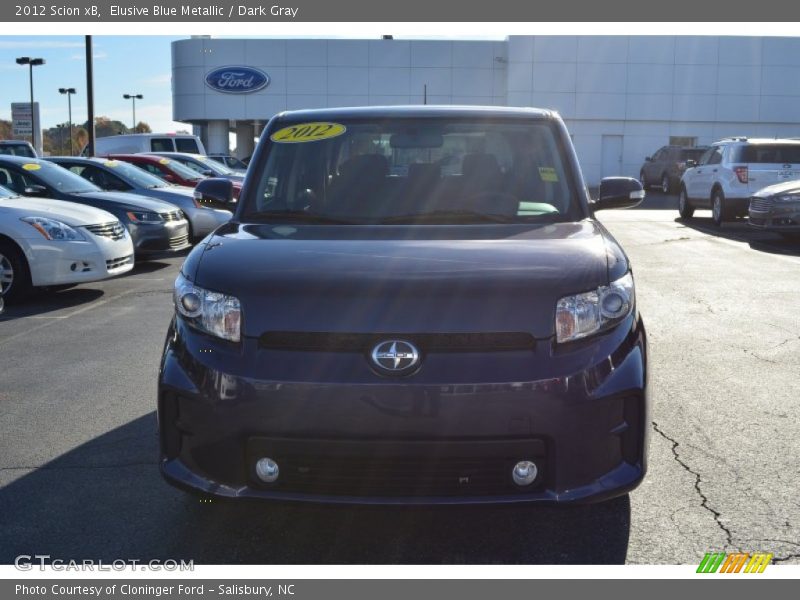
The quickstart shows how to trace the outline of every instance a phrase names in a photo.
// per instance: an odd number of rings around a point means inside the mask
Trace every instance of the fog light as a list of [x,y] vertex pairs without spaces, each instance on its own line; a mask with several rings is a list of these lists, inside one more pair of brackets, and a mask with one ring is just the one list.
[[512,476],[514,483],[520,486],[527,486],[534,482],[538,473],[538,469],[534,462],[528,461],[520,461],[513,467]]
[[256,463],[256,474],[260,480],[266,483],[273,483],[278,479],[279,473],[279,468],[276,462],[269,458],[261,458]]
[[189,315],[195,315],[200,310],[201,306],[201,299],[197,294],[193,292],[189,292],[182,296],[180,300],[183,307]]

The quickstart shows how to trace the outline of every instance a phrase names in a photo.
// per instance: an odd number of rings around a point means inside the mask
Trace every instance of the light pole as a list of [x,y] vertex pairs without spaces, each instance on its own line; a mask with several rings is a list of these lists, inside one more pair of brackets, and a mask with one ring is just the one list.
[[133,132],[136,133],[136,121],[135,104],[137,99],[142,100],[144,95],[140,94],[126,94],[122,95],[124,99],[128,99],[132,100],[133,122]]
[[69,152],[71,157],[73,154],[73,128],[71,112],[71,95],[75,94],[76,92],[75,88],[59,88],[59,93],[63,95],[67,95],[68,103],[68,114],[69,132],[70,148]]
[[33,77],[33,67],[45,64],[45,60],[42,58],[18,57],[15,62],[19,65],[29,65],[30,97],[31,125],[31,137],[32,145],[36,148],[36,144],[35,133],[36,129],[35,125],[34,102]]

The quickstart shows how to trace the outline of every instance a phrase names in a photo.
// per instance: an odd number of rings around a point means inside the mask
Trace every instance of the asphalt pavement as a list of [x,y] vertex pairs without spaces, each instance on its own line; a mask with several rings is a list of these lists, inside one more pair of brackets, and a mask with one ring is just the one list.
[[598,505],[566,507],[539,506],[519,508],[386,508],[301,506],[256,503],[202,502],[165,484],[158,474],[154,406],[157,369],[165,331],[172,314],[171,287],[182,258],[143,264],[128,276],[37,297],[0,317],[0,563],[11,563],[18,554],[46,554],[59,559],[193,559],[197,564],[366,563],[696,563],[710,550],[773,552],[777,562],[800,563],[800,470],[797,465],[800,430],[797,374],[800,368],[800,244],[752,231],[741,221],[715,229],[706,210],[687,223],[677,219],[676,198],[651,192],[640,210],[608,211],[597,215],[624,246],[634,265],[638,299],[648,330],[653,410],[649,473],[643,484],[629,496]]

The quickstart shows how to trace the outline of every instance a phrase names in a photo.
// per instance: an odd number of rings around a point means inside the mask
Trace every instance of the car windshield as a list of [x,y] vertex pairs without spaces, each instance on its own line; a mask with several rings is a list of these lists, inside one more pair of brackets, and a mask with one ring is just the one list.
[[189,158],[179,158],[173,159],[181,162],[181,164],[191,169],[197,173],[202,174],[206,171],[212,171],[215,176],[227,176],[234,173],[224,165],[216,161],[209,159],[204,159],[196,157],[191,157]]
[[0,154],[20,156],[32,158],[35,158],[36,156],[31,147],[27,144],[0,144]]
[[427,223],[436,224],[548,222],[580,219],[581,212],[571,181],[572,176],[555,122],[543,119],[463,119],[438,117],[425,119],[358,120],[329,123],[281,123],[271,135],[264,166],[250,165],[259,180],[256,193],[249,197],[242,213],[242,219],[299,220],[324,223]]
[[21,197],[18,194],[7,188],[3,186],[0,186],[0,199],[9,199]]
[[192,169],[177,161],[170,158],[159,158],[160,162],[166,166],[171,171],[182,179],[185,180],[197,180],[205,178],[206,176],[193,169]]
[[84,193],[101,191],[101,189],[83,178],[67,169],[48,161],[40,161],[23,164],[22,166],[26,176],[29,175],[34,181],[38,179],[47,186],[63,193]]
[[152,188],[167,187],[169,183],[137,166],[123,161],[111,160],[101,163],[113,173],[126,180],[135,187],[148,189]]

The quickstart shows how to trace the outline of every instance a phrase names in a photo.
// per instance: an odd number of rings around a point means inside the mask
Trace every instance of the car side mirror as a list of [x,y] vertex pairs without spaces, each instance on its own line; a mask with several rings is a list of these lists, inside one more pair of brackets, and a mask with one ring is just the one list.
[[645,196],[645,193],[642,185],[637,179],[626,177],[608,177],[601,180],[599,188],[598,199],[591,204],[594,211],[603,209],[624,208],[631,208],[636,206],[641,203]]
[[646,156],[645,159],[646,162],[652,162],[653,160],[654,159],[650,156]]
[[210,169],[206,170],[203,170],[202,173],[204,175],[207,177],[214,177],[215,173],[211,170]]
[[47,188],[41,185],[36,184],[32,184],[24,188],[23,195],[28,196],[32,196],[36,197],[47,196]]
[[195,188],[193,193],[195,201],[204,206],[221,209],[232,210],[235,206],[233,184],[231,180],[224,178],[208,178],[199,182]]
[[176,179],[174,175],[167,173],[161,175],[161,178],[170,183],[174,184],[176,183]]
[[692,168],[697,166],[697,161],[693,159],[687,159],[685,162],[686,168]]

